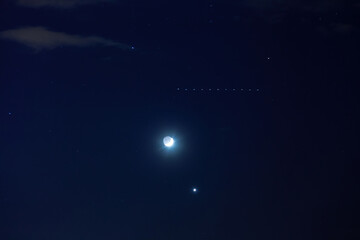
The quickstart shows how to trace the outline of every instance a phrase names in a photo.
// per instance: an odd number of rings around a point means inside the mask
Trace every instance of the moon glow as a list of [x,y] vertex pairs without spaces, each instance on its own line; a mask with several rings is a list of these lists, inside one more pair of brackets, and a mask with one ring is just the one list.
[[174,143],[174,139],[168,136],[166,136],[163,140],[164,145],[167,147],[172,147]]

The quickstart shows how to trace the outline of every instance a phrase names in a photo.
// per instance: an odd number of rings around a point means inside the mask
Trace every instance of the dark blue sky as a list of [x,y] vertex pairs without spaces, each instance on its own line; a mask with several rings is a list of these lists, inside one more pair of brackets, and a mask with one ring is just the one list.
[[[359,239],[359,126],[359,80],[360,1],[267,1],[263,0],[193,1],[174,2],[162,1],[66,0],[4,0],[0,5],[0,239],[10,240],[115,239],[131,240],[254,239]],[[175,138],[176,143],[173,149],[163,149],[162,140],[167,134]],[[198,188],[196,195],[190,190],[194,187]]]

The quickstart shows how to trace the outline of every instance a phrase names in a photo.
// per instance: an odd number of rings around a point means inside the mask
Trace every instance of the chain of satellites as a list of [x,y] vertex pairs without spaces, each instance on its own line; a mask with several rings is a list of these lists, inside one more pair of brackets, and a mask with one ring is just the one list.
[[260,89],[258,88],[176,88],[177,91],[182,92],[194,92],[198,91],[203,92],[260,92]]

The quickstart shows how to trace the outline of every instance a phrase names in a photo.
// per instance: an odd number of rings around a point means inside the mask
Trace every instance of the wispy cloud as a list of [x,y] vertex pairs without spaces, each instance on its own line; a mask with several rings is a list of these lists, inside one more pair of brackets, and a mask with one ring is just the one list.
[[358,30],[356,26],[355,25],[340,23],[334,25],[334,30],[335,32],[345,34],[353,32]]
[[17,29],[7,30],[0,33],[0,38],[17,42],[23,44],[36,50],[53,49],[58,47],[69,46],[79,47],[100,46],[108,46],[115,47],[119,48],[123,50],[132,50],[131,46],[125,44],[110,40],[101,37],[93,36],[85,36],[73,35],[61,32],[50,31],[43,27],[26,27]]
[[292,0],[294,1],[283,0],[235,0],[236,3],[243,6],[260,9],[265,10],[275,10],[284,11],[289,10],[307,12],[324,12],[331,11],[335,9],[340,8],[344,5],[342,0],[316,0],[308,2],[305,2],[301,0]]
[[356,26],[351,24],[337,23],[335,24],[327,25],[319,27],[318,30],[323,34],[329,36],[329,35],[338,34],[345,35],[357,32],[359,32],[359,28]]
[[112,0],[16,0],[17,4],[21,6],[27,7],[38,8],[44,7],[65,8],[70,8],[82,5],[96,4],[97,3],[108,2]]
[[244,18],[247,22],[262,19],[265,23],[272,24],[279,24],[283,23],[289,19],[293,19],[294,16],[304,22],[310,22],[315,26],[317,25],[321,32],[328,34],[332,33],[339,34],[349,33],[357,31],[358,27],[356,23],[348,19],[348,21],[344,23],[344,18],[338,16],[350,11],[359,4],[360,7],[360,0],[351,0],[348,2],[341,0],[315,0],[311,1],[295,0],[232,0],[232,4],[243,9],[249,10],[250,14],[246,15]]

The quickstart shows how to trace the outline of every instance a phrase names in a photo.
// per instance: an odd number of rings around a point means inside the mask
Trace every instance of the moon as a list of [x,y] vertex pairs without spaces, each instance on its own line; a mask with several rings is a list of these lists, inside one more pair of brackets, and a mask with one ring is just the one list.
[[163,142],[166,147],[172,147],[174,143],[174,139],[168,136],[166,136],[165,138],[164,136]]

